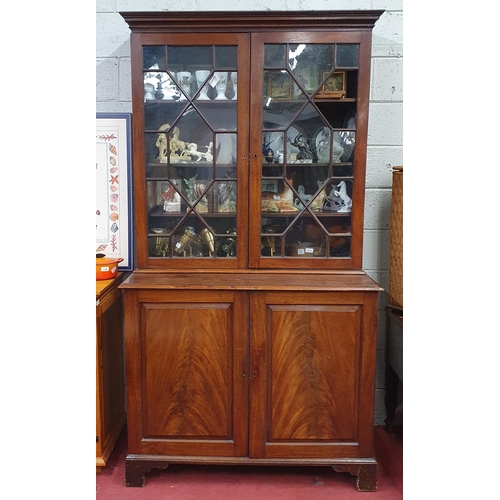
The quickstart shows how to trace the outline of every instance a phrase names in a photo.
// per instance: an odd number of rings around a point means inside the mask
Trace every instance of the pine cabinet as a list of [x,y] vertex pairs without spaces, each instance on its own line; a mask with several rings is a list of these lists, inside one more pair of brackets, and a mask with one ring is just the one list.
[[371,31],[381,11],[307,12],[131,12],[121,13],[131,30],[134,151],[134,179],[137,270],[124,282],[128,444],[126,483],[131,486],[143,485],[145,471],[173,463],[268,464],[322,464],[357,475],[359,490],[376,490],[376,468],[372,440],[378,285],[361,270],[370,65]]

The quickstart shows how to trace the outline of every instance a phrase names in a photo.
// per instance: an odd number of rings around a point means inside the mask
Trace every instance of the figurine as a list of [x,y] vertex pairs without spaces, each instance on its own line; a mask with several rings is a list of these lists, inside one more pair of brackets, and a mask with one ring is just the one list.
[[[170,135],[170,148],[168,145],[167,137],[166,133],[159,133],[158,138],[155,144],[159,150],[159,154],[157,160],[162,163],[167,163],[169,155],[171,160],[177,160],[181,159],[181,153],[187,149],[188,143],[179,140],[180,133],[179,128],[175,125]],[[160,126],[159,130],[166,132],[170,130],[170,124],[164,124]]]
[[299,160],[310,160],[312,161],[314,157],[312,151],[311,153],[310,147],[306,139],[303,134],[299,133],[294,139],[293,142],[288,138],[287,139],[290,144],[298,148],[299,152],[296,157]]
[[262,147],[262,154],[263,154],[268,164],[275,162],[275,158],[273,148],[272,150],[270,146],[274,140],[273,138],[270,142],[267,138],[265,138]]
[[197,147],[198,147],[196,143],[191,143],[187,144],[187,148],[182,152],[180,156],[191,156],[192,159],[197,158],[197,161],[204,159],[208,161],[212,161],[213,157],[212,152],[213,144],[211,141],[208,146],[204,147],[207,149],[207,153],[198,152]]
[[179,138],[180,132],[179,128],[176,125],[172,130],[170,137],[170,154],[171,158],[180,158],[183,151],[187,149],[188,143],[180,140]]
[[338,212],[339,210],[343,205],[342,199],[340,198],[335,190],[336,185],[331,190],[329,195],[325,197],[324,204],[324,210],[326,210]]
[[[186,188],[186,194],[190,204],[193,205],[201,198],[206,189],[206,185],[204,182],[196,181],[197,175],[187,180],[183,179]],[[204,195],[196,207],[197,212],[208,212],[208,205],[207,200]]]
[[169,184],[169,186],[166,190],[161,193],[161,197],[163,198],[164,202],[163,206],[163,210],[167,212],[180,212],[180,205],[181,199],[180,195],[175,188],[173,184]]
[[340,189],[334,193],[340,197],[343,203],[343,206],[337,211],[340,212],[351,212],[352,205],[352,201],[350,197],[348,195],[345,181],[342,181],[336,186]]
[[236,212],[236,184],[233,180],[229,182],[222,182],[218,184],[218,212]]
[[[330,147],[330,131],[327,127],[323,127],[322,131],[318,134],[317,149],[317,154],[318,162],[325,163],[329,163]],[[336,136],[338,136],[338,132],[334,134],[333,146],[332,163],[341,163],[341,158],[344,153],[344,149],[340,143],[336,141]]]
[[318,162],[325,163],[329,163],[330,149],[329,145],[330,141],[330,131],[327,127],[323,127],[318,137],[319,141],[317,143],[317,156]]
[[[157,140],[155,144],[159,150],[159,154],[157,160],[162,163],[167,163],[168,148],[168,144],[167,137],[165,133],[159,133]],[[160,130],[169,130],[170,126],[169,124],[163,124],[160,128]]]
[[325,199],[324,210],[331,210],[337,212],[351,212],[352,204],[352,200],[347,194],[346,184],[345,181],[341,181],[339,184],[333,187],[330,193]]
[[297,212],[298,208],[294,206],[293,191],[290,186],[292,183],[292,177],[290,177],[284,187],[281,193],[278,193],[266,191],[262,191],[261,196],[261,211],[280,212]]
[[313,195],[307,194],[305,193],[305,189],[303,185],[298,186],[298,192],[299,198],[295,198],[294,203],[295,206],[299,209],[303,209],[304,207],[303,203],[309,203]]

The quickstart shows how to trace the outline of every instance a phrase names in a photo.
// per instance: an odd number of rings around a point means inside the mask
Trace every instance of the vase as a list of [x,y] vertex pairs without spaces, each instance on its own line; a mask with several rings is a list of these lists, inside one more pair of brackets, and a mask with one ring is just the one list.
[[183,71],[176,74],[178,83],[180,87],[184,94],[181,96],[181,100],[184,100],[191,95],[190,91],[191,81],[191,74],[192,73]]
[[237,72],[233,72],[232,74],[233,86],[234,91],[234,95],[232,98],[232,100],[237,100]]
[[216,85],[217,95],[216,100],[227,100],[227,97],[225,96],[225,92],[227,84],[227,80],[228,72],[218,72],[214,74],[218,77],[218,79]]
[[146,101],[149,100],[155,100],[155,94],[154,96],[155,89],[154,85],[151,83],[145,83],[144,86],[145,95],[144,97]]
[[211,100],[208,96],[208,84],[204,85],[211,71],[205,70],[199,70],[195,72],[197,84],[200,91],[197,98],[199,100]]
[[226,87],[224,94],[225,96],[228,100],[232,100],[234,98],[235,94],[233,82],[232,72],[228,72]]

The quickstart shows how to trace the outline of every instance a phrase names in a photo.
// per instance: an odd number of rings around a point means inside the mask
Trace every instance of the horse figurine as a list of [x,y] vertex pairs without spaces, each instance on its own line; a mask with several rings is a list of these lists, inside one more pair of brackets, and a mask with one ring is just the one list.
[[[162,163],[167,163],[167,157],[169,154],[171,159],[178,159],[180,154],[188,148],[188,143],[179,140],[180,131],[178,127],[174,126],[170,135],[170,144],[168,147],[167,137],[167,133],[159,133],[158,138],[155,144],[159,151],[158,161]],[[170,124],[162,124],[158,130],[166,132],[170,130]]]
[[200,161],[203,159],[207,161],[212,161],[213,157],[212,152],[213,144],[211,141],[208,146],[205,146],[208,152],[204,153],[197,150],[198,147],[196,143],[188,143],[186,148],[181,154],[181,156],[190,156],[193,160]]
[[352,206],[352,199],[348,196],[345,181],[342,181],[336,186],[340,189],[334,193],[342,200],[343,204],[343,206],[337,211],[340,212],[351,212]]

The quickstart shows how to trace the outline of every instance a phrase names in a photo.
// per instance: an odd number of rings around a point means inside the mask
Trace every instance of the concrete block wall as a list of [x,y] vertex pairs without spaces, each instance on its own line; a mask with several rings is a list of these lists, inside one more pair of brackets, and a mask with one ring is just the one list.
[[[364,250],[363,269],[386,290],[380,295],[379,312],[375,418],[375,424],[382,425],[385,417],[384,396],[384,373],[385,319],[384,307],[387,305],[389,278],[390,204],[393,166],[403,165],[403,0],[274,0],[272,10],[334,10],[385,9],[384,13],[373,29],[371,83],[366,188]],[[129,29],[118,12],[129,11],[179,10],[179,5],[184,10],[206,11],[215,10],[270,10],[268,0],[255,0],[249,4],[247,0],[220,0],[216,3],[199,0],[184,0],[180,3],[173,0],[96,0],[96,112],[131,112],[130,54]]]

